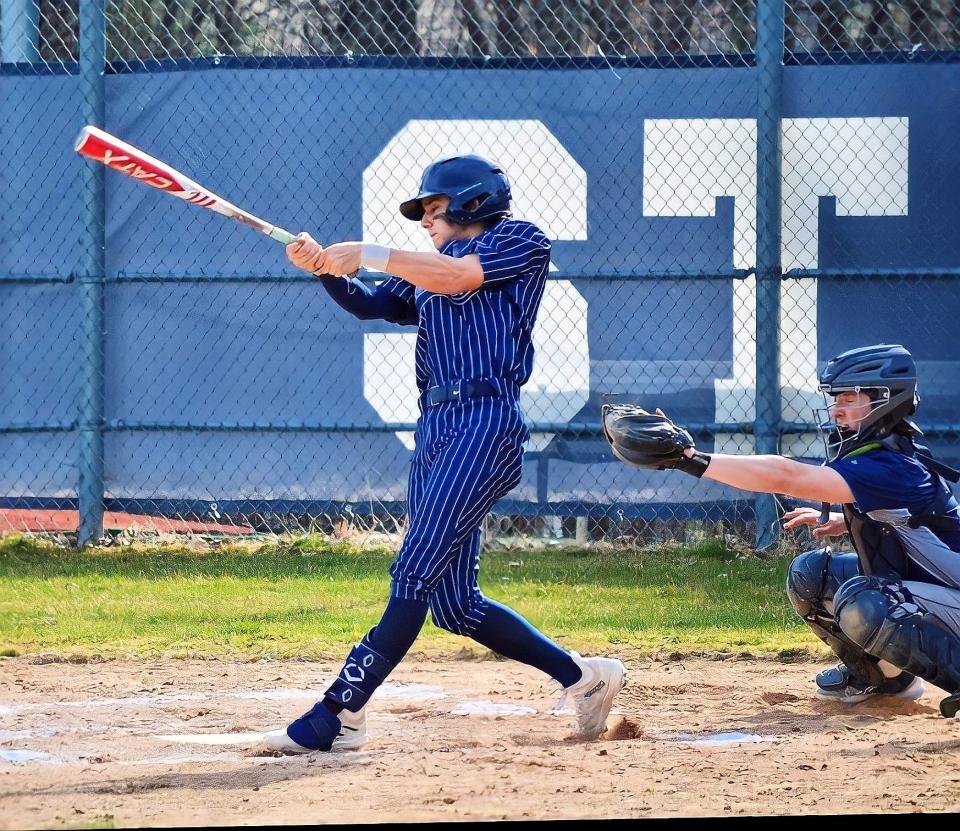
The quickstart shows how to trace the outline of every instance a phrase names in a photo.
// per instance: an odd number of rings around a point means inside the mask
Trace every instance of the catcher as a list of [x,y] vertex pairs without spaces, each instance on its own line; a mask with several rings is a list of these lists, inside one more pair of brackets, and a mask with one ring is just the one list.
[[[677,470],[749,491],[780,494],[824,503],[822,512],[803,507],[786,513],[786,528],[814,525],[814,537],[835,537],[849,532],[856,553],[836,553],[827,547],[801,553],[790,565],[786,591],[795,610],[842,661],[816,676],[819,695],[849,703],[884,694],[916,699],[924,692],[922,678],[950,693],[940,704],[941,715],[950,718],[960,712],[960,511],[947,483],[960,481],[960,473],[933,459],[919,440],[921,432],[910,419],[919,405],[916,365],[904,346],[882,344],[849,350],[829,361],[818,380],[827,409],[815,411],[828,452],[821,467],[774,455],[746,456],[704,453],[697,450],[689,433],[669,420],[659,409],[654,415],[632,405],[603,405],[603,432],[617,458],[640,469]],[[831,504],[840,504],[843,513],[829,513]]]

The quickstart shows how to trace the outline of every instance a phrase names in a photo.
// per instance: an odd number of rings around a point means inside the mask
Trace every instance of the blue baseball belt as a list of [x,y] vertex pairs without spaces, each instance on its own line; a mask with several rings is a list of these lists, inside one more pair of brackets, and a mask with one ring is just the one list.
[[501,393],[490,381],[480,379],[476,380],[460,380],[445,384],[430,387],[421,395],[426,406],[435,406],[442,403],[453,401],[458,401],[481,396],[497,396]]

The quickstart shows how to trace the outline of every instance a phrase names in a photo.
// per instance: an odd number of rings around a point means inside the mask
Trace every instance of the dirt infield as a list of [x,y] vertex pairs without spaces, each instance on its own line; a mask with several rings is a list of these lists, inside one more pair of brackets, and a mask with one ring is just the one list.
[[919,702],[873,700],[847,707],[812,697],[813,663],[783,664],[759,660],[629,659],[630,682],[619,698],[607,739],[581,745],[567,740],[573,717],[551,713],[557,695],[536,671],[501,661],[410,656],[371,702],[370,741],[362,750],[294,757],[255,755],[251,735],[282,724],[309,707],[338,666],[295,662],[170,661],[166,662],[42,663],[26,658],[0,659],[0,828],[255,824],[531,818],[714,816],[815,813],[949,811],[960,809],[960,720],[942,720],[935,706],[942,692],[930,688]]

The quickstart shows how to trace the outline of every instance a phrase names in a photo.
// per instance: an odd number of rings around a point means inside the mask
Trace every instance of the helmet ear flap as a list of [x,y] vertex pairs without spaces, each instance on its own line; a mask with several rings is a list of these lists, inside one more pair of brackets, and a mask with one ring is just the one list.
[[483,193],[469,200],[463,207],[465,211],[473,213],[480,208],[490,195],[489,193]]

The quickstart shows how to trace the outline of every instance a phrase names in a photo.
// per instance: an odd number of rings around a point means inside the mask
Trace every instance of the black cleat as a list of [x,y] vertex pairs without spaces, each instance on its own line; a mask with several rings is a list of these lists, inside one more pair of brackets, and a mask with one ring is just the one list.
[[849,703],[855,703],[876,695],[891,695],[910,700],[917,700],[923,693],[925,688],[922,679],[905,671],[892,678],[887,678],[878,684],[872,684],[865,679],[853,675],[847,666],[843,663],[821,672],[815,677],[819,696]]
[[940,703],[940,711],[943,717],[948,718],[954,718],[960,710],[960,692],[951,695],[943,699]]

